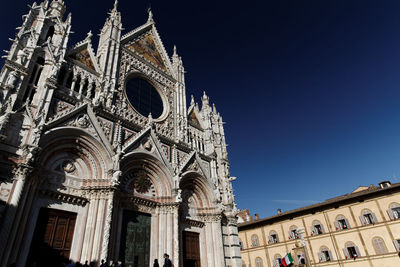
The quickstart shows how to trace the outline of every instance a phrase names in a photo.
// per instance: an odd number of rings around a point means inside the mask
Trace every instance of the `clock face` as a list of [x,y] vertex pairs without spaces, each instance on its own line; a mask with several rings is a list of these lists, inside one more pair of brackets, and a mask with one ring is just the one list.
[[151,83],[144,79],[140,77],[133,77],[128,80],[126,84],[126,94],[129,101],[135,110],[147,118],[151,112],[151,117],[156,119],[160,117],[163,113],[164,107],[162,99],[159,93],[155,87]]

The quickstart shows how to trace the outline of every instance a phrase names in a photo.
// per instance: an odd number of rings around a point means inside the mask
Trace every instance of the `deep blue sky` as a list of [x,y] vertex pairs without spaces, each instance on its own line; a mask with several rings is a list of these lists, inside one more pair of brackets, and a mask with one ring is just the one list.
[[[384,179],[400,182],[400,1],[393,0],[277,1],[158,1],[152,0],[151,4],[157,28],[169,53],[175,43],[185,65],[188,99],[192,93],[198,101],[204,89],[224,117],[232,175],[239,177],[233,185],[239,209],[247,208],[263,217],[275,214],[277,208],[288,210],[350,192],[359,185],[375,184]],[[70,45],[84,38],[89,29],[96,35],[104,24],[107,11],[112,8],[113,0],[101,1],[97,0],[67,1],[68,11],[72,12],[73,34]],[[7,40],[14,35],[14,28],[21,25],[21,15],[27,12],[26,0],[2,1],[2,15],[0,19],[0,49],[8,49],[10,44]],[[149,1],[121,0],[119,7],[126,32],[146,22]]]

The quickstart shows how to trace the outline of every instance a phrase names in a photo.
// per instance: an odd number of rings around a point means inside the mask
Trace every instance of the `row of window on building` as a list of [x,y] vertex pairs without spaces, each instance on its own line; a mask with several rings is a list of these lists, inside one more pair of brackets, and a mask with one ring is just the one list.
[[[350,241],[345,244],[345,246],[342,251],[345,259],[354,259],[358,258],[362,256],[359,249],[353,242]],[[336,260],[331,251],[327,246],[323,246],[319,249],[318,256],[318,262],[327,262]],[[385,243],[383,239],[379,237],[372,238],[372,243],[376,253],[376,255],[380,255],[388,253],[388,250]],[[279,254],[275,254],[272,260],[273,267],[278,267],[282,266],[282,256]],[[294,258],[296,264],[302,263],[301,264],[305,263],[305,257],[302,252],[299,252]],[[263,261],[259,256],[255,260],[255,267],[263,267],[264,265]],[[400,239],[398,239],[393,241],[397,252],[400,252]],[[247,267],[246,261],[242,261],[242,266]]]
[[[365,209],[362,212],[359,218],[362,225],[367,225],[374,224],[379,222],[375,214],[369,210]],[[338,215],[335,220],[334,224],[336,231],[350,229],[351,225],[346,217],[342,215]],[[320,235],[326,233],[325,229],[323,225],[320,221],[314,220],[310,229],[310,236]],[[391,220],[395,220],[400,218],[400,205],[396,203],[392,203],[387,211],[388,214]],[[269,244],[275,244],[280,242],[278,234],[274,231],[270,231],[267,242]],[[298,227],[294,225],[289,228],[288,236],[288,240],[291,240],[299,238],[297,231]],[[258,236],[255,234],[251,236],[251,247],[256,247],[260,245]],[[241,248],[243,249],[243,244],[241,244]]]

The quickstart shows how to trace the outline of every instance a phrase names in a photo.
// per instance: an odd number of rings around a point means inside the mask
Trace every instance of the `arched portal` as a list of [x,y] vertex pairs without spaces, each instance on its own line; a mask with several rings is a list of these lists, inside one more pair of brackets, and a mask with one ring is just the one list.
[[180,216],[181,224],[180,228],[181,238],[181,251],[182,249],[181,261],[184,266],[216,265],[222,262],[218,255],[223,255],[222,246],[222,239],[219,237],[222,236],[220,211],[216,205],[216,198],[213,193],[212,184],[203,176],[196,172],[191,171],[184,173],[179,185],[181,192],[182,203],[180,209]]
[[27,244],[28,258],[26,266],[41,265],[42,261],[58,263],[66,262],[70,259],[77,261],[88,260],[99,260],[105,241],[103,234],[109,227],[107,217],[109,207],[112,202],[112,192],[101,188],[107,188],[111,182],[109,170],[112,166],[111,153],[95,138],[83,130],[71,127],[64,127],[48,132],[43,136],[39,145],[41,150],[37,160],[35,174],[36,180],[33,188],[36,192],[35,196],[26,206],[31,208],[27,212],[34,223],[28,227],[27,239],[32,239],[31,245]]

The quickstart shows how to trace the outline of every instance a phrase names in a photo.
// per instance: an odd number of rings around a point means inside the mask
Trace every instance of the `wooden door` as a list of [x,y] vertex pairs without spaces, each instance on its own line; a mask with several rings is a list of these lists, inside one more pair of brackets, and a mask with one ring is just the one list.
[[40,211],[33,239],[31,245],[30,254],[26,266],[60,266],[68,261],[70,254],[76,219],[76,214],[68,212],[57,210],[43,208]]
[[199,237],[199,233],[192,232],[188,232],[184,231],[183,234],[183,266],[186,267],[200,267],[200,250]]

